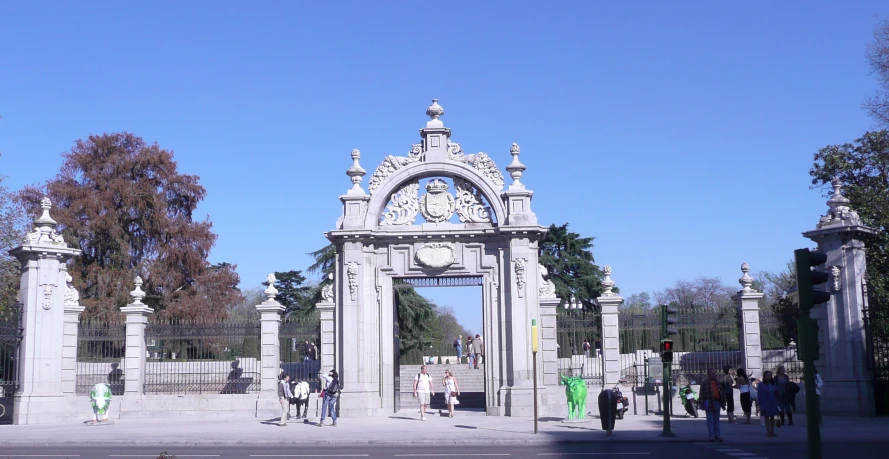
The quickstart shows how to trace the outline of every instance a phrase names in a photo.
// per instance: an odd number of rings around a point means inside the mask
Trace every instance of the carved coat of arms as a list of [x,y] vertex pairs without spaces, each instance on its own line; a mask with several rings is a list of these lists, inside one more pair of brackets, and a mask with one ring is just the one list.
[[427,222],[434,223],[444,222],[449,220],[455,211],[455,198],[447,191],[449,187],[442,179],[434,179],[426,184],[427,193],[421,198],[420,207],[420,211]]

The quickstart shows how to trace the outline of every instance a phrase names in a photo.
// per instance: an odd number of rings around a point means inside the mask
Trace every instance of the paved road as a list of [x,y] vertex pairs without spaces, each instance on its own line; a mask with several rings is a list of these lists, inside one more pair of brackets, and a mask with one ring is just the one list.
[[[596,443],[570,443],[548,446],[505,445],[488,447],[443,445],[427,446],[373,445],[354,447],[333,446],[288,448],[272,447],[170,447],[167,452],[179,458],[320,458],[402,458],[406,459],[463,458],[533,458],[538,459],[561,458],[604,458],[713,459],[794,459],[806,457],[804,445],[794,444],[770,444],[694,443],[642,443],[600,442]],[[4,447],[0,458],[58,458],[95,459],[157,458],[164,449],[156,447],[146,448],[99,447]],[[827,459],[847,457],[858,459],[885,458],[889,442],[877,443],[833,443],[825,445],[823,457]]]

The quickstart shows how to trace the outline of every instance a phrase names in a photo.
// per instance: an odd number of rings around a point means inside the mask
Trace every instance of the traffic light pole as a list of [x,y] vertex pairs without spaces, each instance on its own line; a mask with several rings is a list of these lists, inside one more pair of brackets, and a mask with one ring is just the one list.
[[663,401],[664,405],[662,410],[663,416],[663,430],[660,436],[665,437],[675,437],[675,434],[671,433],[670,414],[671,410],[669,409],[671,396],[671,363],[663,362],[663,382],[664,386]]
[[800,352],[804,367],[804,383],[805,387],[808,448],[808,459],[822,459],[822,450],[820,430],[820,407],[816,387],[814,362],[817,358],[817,325],[815,320],[810,318],[810,310],[801,310],[798,322]]

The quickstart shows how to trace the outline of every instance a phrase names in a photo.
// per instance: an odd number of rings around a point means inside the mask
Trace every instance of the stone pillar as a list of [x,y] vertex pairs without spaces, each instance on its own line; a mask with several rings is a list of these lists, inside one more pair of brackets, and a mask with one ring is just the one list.
[[539,265],[538,295],[540,319],[538,363],[538,385],[542,390],[540,398],[541,415],[564,415],[566,402],[563,388],[559,388],[559,370],[557,348],[557,310],[560,300],[555,294],[555,287],[552,281],[547,279],[548,271],[543,265]]
[[[19,298],[23,308],[22,322],[23,336],[20,348],[18,374],[19,391],[14,395],[14,411],[13,424],[59,423],[77,419],[77,414],[68,404],[63,394],[71,384],[63,384],[63,371],[67,362],[70,368],[70,346],[72,338],[68,337],[68,349],[66,354],[65,323],[66,319],[65,298],[76,298],[76,291],[66,282],[67,270],[63,265],[81,251],[70,248],[55,230],[57,223],[50,217],[51,201],[44,197],[40,204],[44,212],[34,223],[34,229],[24,238],[24,244],[8,252],[20,261],[22,271]],[[73,339],[76,348],[76,330]],[[78,309],[72,304],[72,312]]]
[[817,243],[819,252],[827,255],[826,269],[831,276],[827,286],[832,295],[830,302],[814,306],[811,317],[818,321],[820,354],[816,364],[824,381],[824,389],[829,396],[823,398],[822,410],[828,414],[852,414],[864,416],[875,416],[875,404],[872,368],[868,355],[863,310],[865,302],[862,286],[866,270],[865,246],[863,240],[868,236],[875,233],[874,229],[864,226],[856,212],[849,207],[849,200],[841,194],[841,182],[834,180],[834,191],[827,203],[829,208],[814,230],[802,234]]
[[[336,351],[335,309],[334,282],[322,288],[322,302],[316,303],[316,308],[320,314],[320,325],[321,333],[319,346],[320,356],[320,372],[319,376],[325,374],[334,368],[336,360],[335,349]],[[334,274],[329,274],[329,280],[334,281]]]
[[610,275],[612,271],[610,265],[605,265],[604,270],[605,278],[603,282],[604,292],[597,300],[601,312],[602,334],[602,358],[604,362],[603,382],[605,388],[609,388],[619,383],[621,370],[619,330],[619,305],[623,302],[623,298],[612,292],[615,283],[611,280]]
[[264,292],[267,297],[266,301],[256,306],[256,310],[260,312],[261,328],[261,344],[260,399],[277,400],[277,386],[282,372],[281,367],[280,354],[279,331],[281,320],[281,315],[286,308],[274,299],[278,292],[274,286],[276,280],[272,272],[268,277],[268,287]]
[[65,270],[65,277],[67,285],[64,306],[63,333],[62,346],[62,392],[67,395],[75,395],[76,391],[76,376],[77,354],[79,319],[79,315],[86,309],[78,303],[79,297],[78,293],[71,284],[72,280],[71,276],[67,272],[67,267],[64,265],[60,266]]
[[741,353],[741,360],[748,375],[761,380],[763,371],[762,362],[762,352],[759,307],[759,303],[765,294],[752,289],[753,278],[749,276],[749,267],[747,263],[742,263],[741,268],[743,274],[739,281],[743,288],[732,297],[738,310],[739,318],[739,341]]
[[120,309],[126,316],[124,378],[125,382],[120,417],[125,418],[141,418],[142,408],[142,397],[144,390],[146,367],[146,350],[145,331],[148,321],[148,317],[155,311],[146,305],[142,301],[146,294],[141,288],[143,282],[140,276],[136,276],[134,280],[134,290],[130,292],[133,302]]

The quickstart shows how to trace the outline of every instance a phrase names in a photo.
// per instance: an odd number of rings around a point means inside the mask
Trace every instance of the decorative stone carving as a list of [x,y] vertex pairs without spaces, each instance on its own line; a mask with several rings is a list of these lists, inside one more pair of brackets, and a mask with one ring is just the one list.
[[514,271],[515,269],[518,297],[524,297],[524,292],[526,280],[525,277],[526,265],[527,259],[523,258],[517,258],[514,262]]
[[438,119],[445,114],[443,107],[438,104],[438,99],[433,99],[431,106],[427,108],[426,114],[433,120]]
[[465,154],[462,150],[461,146],[457,143],[448,141],[448,151],[449,159],[471,165],[492,181],[499,190],[503,190],[504,180],[502,173],[490,157],[486,153],[482,152],[474,154]]
[[79,293],[74,287],[72,283],[73,279],[70,274],[66,273],[66,286],[64,298],[64,305],[77,305],[79,301]]
[[357,148],[352,150],[351,155],[353,161],[352,165],[346,172],[353,184],[352,188],[349,190],[349,194],[364,194],[364,193],[360,186],[363,176],[366,175],[366,171],[359,165],[360,156],[360,152]]
[[511,163],[505,168],[510,174],[513,179],[513,183],[511,184],[510,189],[523,189],[524,185],[520,181],[520,179],[526,169],[526,167],[519,161],[518,157],[520,153],[520,147],[514,142],[510,148],[510,153],[513,158]]
[[749,266],[745,261],[741,266],[741,270],[743,274],[739,281],[742,287],[742,292],[753,292],[752,286],[753,282],[753,278],[749,274]]
[[407,157],[393,156],[387,156],[377,168],[369,181],[368,190],[371,195],[382,185],[389,176],[397,170],[409,164],[420,161],[423,156],[423,143],[413,144],[411,149]]
[[604,290],[602,296],[614,296],[613,289],[616,283],[609,277],[612,273],[612,269],[610,265],[605,265],[603,272],[605,276],[604,280],[602,281],[602,285]]
[[826,215],[822,216],[817,227],[819,229],[826,227],[845,225],[850,226],[862,225],[859,215],[849,207],[850,200],[841,194],[842,182],[838,179],[833,179],[832,184],[834,191],[827,203],[829,209]]
[[404,186],[392,195],[390,203],[385,210],[383,219],[380,224],[381,226],[398,225],[405,225],[413,223],[420,208],[418,196],[419,182],[415,181]]
[[267,297],[267,302],[272,302],[276,301],[275,298],[279,291],[274,287],[276,280],[274,273],[269,273],[267,279],[268,287],[264,291],[264,293]]
[[358,262],[348,262],[347,265],[347,272],[348,282],[351,300],[355,301],[355,295],[357,291],[358,284],[357,280],[358,272]]
[[832,266],[830,269],[831,278],[832,282],[832,287],[834,292],[838,292],[841,291],[841,272],[839,266]]
[[492,213],[489,207],[484,204],[481,194],[471,183],[463,179],[457,178],[453,178],[456,191],[456,212],[461,222],[466,223],[490,223]]
[[139,305],[143,304],[142,299],[146,296],[146,292],[142,291],[141,286],[143,285],[143,281],[139,275],[134,278],[134,290],[129,293],[133,299],[133,304]]
[[455,211],[455,201],[453,196],[447,193],[448,186],[442,179],[433,179],[428,182],[426,186],[427,193],[421,198],[420,205],[420,212],[427,222],[434,223],[444,222],[449,220]]
[[334,303],[335,299],[333,287],[334,287],[334,273],[329,273],[327,277],[331,282],[326,285],[322,287],[321,296],[324,302],[329,303]]
[[456,261],[456,254],[453,246],[443,243],[430,243],[422,245],[416,252],[414,258],[418,265],[430,268],[441,268],[449,266]]
[[44,244],[52,246],[67,247],[63,238],[56,230],[57,223],[49,214],[52,204],[48,197],[43,197],[41,201],[42,215],[34,222],[35,226],[32,231],[27,234],[23,241],[23,245],[37,245]]
[[44,299],[42,303],[43,309],[47,310],[51,309],[52,302],[51,301],[52,294],[54,289],[54,285],[50,284],[42,284],[43,289]]
[[548,276],[548,272],[547,268],[540,264],[538,266],[540,276],[539,277],[538,288],[539,298],[543,299],[546,298],[556,298],[556,291],[554,283],[550,280],[546,279],[546,276]]

